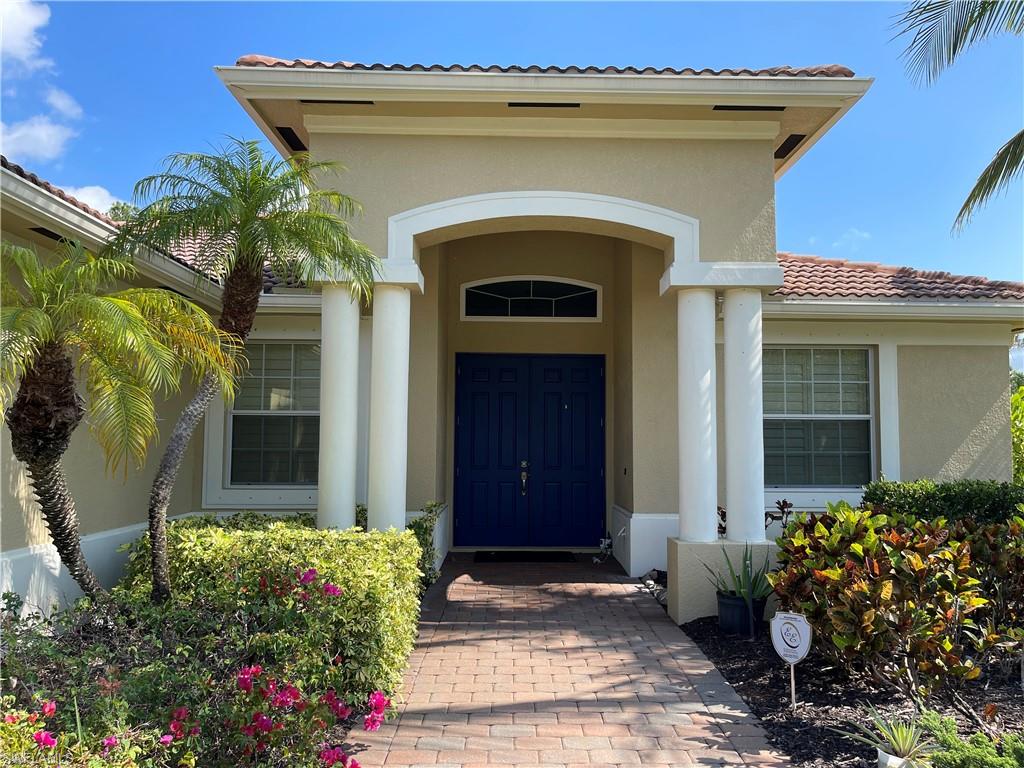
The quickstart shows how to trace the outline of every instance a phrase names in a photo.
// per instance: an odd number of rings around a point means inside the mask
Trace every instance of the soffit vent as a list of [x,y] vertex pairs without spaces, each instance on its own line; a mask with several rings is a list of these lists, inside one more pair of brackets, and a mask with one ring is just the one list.
[[293,152],[304,152],[308,149],[293,129],[288,126],[278,126],[275,129],[286,144]]
[[299,103],[306,104],[323,104],[346,105],[373,105],[376,103],[372,100],[347,100],[343,99],[339,100],[325,99],[301,99]]
[[802,141],[806,138],[806,134],[790,134],[776,150],[774,154],[774,159],[786,159]]
[[581,104],[567,102],[563,103],[549,102],[508,102],[507,105],[510,108],[544,108],[571,109],[580,108]]
[[66,239],[65,237],[45,227],[39,226],[29,228],[33,231],[52,240],[60,242]]
[[780,112],[785,110],[786,106],[768,105],[713,105],[713,111],[771,112]]

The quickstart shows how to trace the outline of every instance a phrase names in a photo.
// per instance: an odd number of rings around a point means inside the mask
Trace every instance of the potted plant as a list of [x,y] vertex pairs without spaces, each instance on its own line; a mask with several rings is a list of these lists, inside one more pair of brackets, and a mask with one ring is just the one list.
[[719,572],[712,570],[705,562],[703,565],[710,575],[709,581],[716,587],[718,604],[719,626],[724,633],[753,635],[762,622],[767,599],[773,590],[767,579],[767,573],[769,569],[769,559],[766,553],[764,564],[755,569],[752,563],[752,550],[749,545],[745,545],[742,560],[739,569],[734,567],[726,549],[722,548],[723,557],[728,570],[728,580]]
[[931,763],[930,756],[934,749],[934,743],[923,728],[914,720],[885,719],[874,707],[867,705],[866,710],[867,724],[856,721],[851,722],[856,731],[836,731],[846,737],[875,748],[877,753],[879,768],[924,768]]

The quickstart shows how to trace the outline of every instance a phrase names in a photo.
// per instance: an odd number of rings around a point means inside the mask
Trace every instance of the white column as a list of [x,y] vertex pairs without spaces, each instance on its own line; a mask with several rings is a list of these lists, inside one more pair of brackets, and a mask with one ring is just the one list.
[[712,288],[681,289],[678,294],[678,405],[679,449],[679,538],[688,541],[715,541],[717,537],[717,447],[716,422],[715,293]]
[[402,530],[406,524],[407,449],[410,332],[410,291],[406,287],[379,283],[374,288],[371,361],[368,514],[369,529],[385,530],[392,527]]
[[724,342],[726,473],[727,537],[730,541],[747,542],[765,542],[764,509],[764,466],[762,368],[762,292],[755,288],[734,288],[725,291],[723,310]]
[[899,411],[898,353],[896,344],[892,342],[880,342],[878,346],[878,372],[877,377],[879,393],[878,423],[880,456],[880,471],[886,480],[897,481],[901,479],[901,471]]
[[355,525],[358,402],[357,398],[358,380],[360,305],[352,296],[347,284],[329,283],[322,287],[321,352],[318,524],[321,528],[347,528]]

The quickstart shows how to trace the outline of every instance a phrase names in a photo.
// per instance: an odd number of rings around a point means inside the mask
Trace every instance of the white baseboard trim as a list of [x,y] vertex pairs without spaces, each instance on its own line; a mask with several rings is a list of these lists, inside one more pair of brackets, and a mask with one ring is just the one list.
[[679,531],[679,515],[674,513],[635,514],[629,510],[614,504],[611,513],[612,525],[611,533],[613,545],[613,555],[631,577],[639,577],[652,569],[667,570],[667,538],[677,536]]
[[[56,548],[50,542],[0,553],[0,592],[16,592],[23,598],[26,612],[37,611],[49,616],[54,610],[68,605],[83,594],[60,561]],[[102,585],[110,588],[121,578],[128,556],[128,552],[119,552],[118,548],[139,538],[146,529],[146,522],[84,535],[81,542],[84,555]]]

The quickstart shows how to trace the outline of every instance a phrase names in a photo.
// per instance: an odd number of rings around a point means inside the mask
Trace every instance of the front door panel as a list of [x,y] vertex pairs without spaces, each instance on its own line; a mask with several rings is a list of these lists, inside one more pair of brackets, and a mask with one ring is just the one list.
[[456,470],[454,509],[456,546],[531,546],[596,547],[604,529],[604,359],[597,355],[507,355],[461,354],[456,357]]

